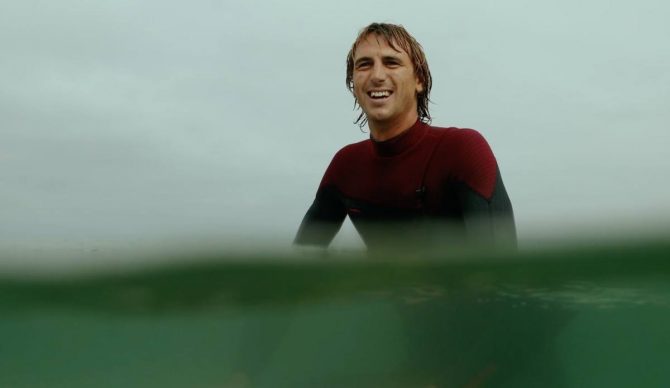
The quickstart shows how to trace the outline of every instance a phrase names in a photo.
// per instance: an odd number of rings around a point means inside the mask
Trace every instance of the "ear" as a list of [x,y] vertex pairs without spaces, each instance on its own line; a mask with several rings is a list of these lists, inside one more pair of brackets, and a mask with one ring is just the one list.
[[424,87],[422,82],[417,77],[416,80],[416,91],[418,95],[424,91]]

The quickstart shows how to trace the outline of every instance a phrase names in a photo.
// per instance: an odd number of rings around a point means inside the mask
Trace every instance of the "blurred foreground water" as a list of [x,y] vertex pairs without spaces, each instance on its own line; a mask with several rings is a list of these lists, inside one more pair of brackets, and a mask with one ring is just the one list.
[[[0,387],[130,387],[134,386],[199,387],[670,387],[670,243],[666,239],[634,243],[529,249],[517,253],[464,251],[450,254],[398,252],[384,255],[305,253],[251,254],[180,254],[175,260],[143,266],[32,276],[6,271],[0,281]],[[151,261],[140,256],[127,261]]]

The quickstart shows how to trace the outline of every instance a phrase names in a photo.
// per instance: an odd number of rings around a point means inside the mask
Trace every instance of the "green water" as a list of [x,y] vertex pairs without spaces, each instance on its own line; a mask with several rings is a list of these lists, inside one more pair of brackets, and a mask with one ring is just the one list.
[[626,246],[535,251],[504,255],[473,254],[446,258],[427,256],[388,259],[345,257],[263,260],[241,257],[184,257],[183,264],[168,264],[133,270],[55,278],[30,279],[6,276],[0,282],[0,386],[17,387],[161,386],[166,387],[670,387],[670,243],[648,243]]

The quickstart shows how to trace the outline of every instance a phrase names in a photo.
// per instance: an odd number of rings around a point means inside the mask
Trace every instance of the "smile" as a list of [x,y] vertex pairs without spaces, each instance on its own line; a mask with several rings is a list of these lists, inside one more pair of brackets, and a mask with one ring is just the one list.
[[374,99],[381,99],[389,97],[393,92],[388,90],[384,90],[382,91],[371,91],[367,92],[368,96]]

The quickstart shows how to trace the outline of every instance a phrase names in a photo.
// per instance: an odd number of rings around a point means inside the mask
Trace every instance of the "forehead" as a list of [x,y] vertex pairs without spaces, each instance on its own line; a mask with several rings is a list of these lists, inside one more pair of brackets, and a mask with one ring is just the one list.
[[377,54],[409,57],[408,53],[395,41],[390,42],[385,36],[379,34],[371,33],[360,39],[356,44],[355,50],[353,55],[354,59],[365,56],[369,56]]

